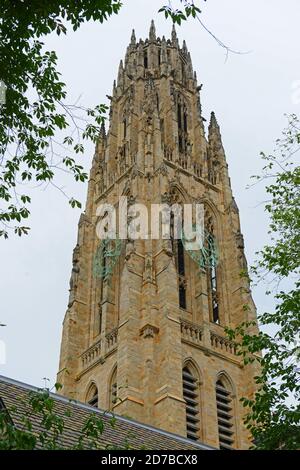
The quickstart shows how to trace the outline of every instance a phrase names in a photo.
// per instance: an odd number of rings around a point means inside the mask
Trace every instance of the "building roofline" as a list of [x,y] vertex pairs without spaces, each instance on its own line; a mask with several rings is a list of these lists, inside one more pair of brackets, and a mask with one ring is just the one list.
[[[192,445],[202,450],[218,450],[211,446],[191,440],[177,434],[162,430],[153,426],[142,423],[133,419],[126,418],[120,415],[105,411],[99,408],[96,408],[89,405],[76,400],[70,399],[58,394],[49,391],[51,397],[61,402],[74,405],[84,410],[90,411],[94,413],[101,414],[101,416],[104,412],[106,416],[110,417],[114,417],[118,420],[125,423],[134,424],[138,427],[149,430],[170,438],[176,439],[177,441]],[[42,387],[38,387],[1,375],[0,376],[0,382],[11,384],[30,391],[38,391],[43,389]]]

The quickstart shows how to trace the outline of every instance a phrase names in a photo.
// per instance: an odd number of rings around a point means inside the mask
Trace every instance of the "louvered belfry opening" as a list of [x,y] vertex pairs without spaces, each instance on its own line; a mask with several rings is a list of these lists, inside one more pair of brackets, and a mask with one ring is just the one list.
[[187,366],[183,368],[183,397],[186,403],[186,418],[187,438],[194,440],[198,440],[200,427],[199,426],[200,421],[199,416],[199,398],[197,378],[195,377],[190,368]]
[[96,386],[95,385],[91,385],[93,386],[91,387],[88,395],[88,399],[87,401],[89,405],[97,408],[98,406],[98,390]]
[[233,404],[231,391],[228,389],[222,380],[218,380],[216,384],[216,393],[217,411],[218,423],[219,443],[220,449],[227,450],[231,449],[234,442],[233,415]]
[[175,256],[175,262],[178,275],[178,285],[179,303],[179,307],[183,309],[187,309],[187,303],[186,280],[186,276],[184,248],[183,243],[181,239],[177,239],[174,237],[175,233],[175,225],[174,214],[172,211],[170,219],[170,236],[172,244],[172,248]]
[[117,400],[117,384],[115,381],[112,385],[111,392],[111,397],[112,405],[115,405]]
[[118,397],[117,375],[117,369],[116,367],[111,377],[110,394],[110,407],[113,408],[115,404],[116,405]]

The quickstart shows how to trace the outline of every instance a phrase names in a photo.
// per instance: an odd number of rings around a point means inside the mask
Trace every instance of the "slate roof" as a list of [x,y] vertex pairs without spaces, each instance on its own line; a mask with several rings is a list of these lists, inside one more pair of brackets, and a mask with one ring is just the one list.
[[[80,432],[85,421],[92,413],[98,414],[104,420],[104,431],[99,442],[99,446],[104,449],[109,445],[113,445],[123,448],[125,440],[129,442],[131,447],[137,449],[145,448],[147,450],[212,450],[212,447],[185,438],[178,435],[161,430],[115,414],[116,421],[113,427],[110,423],[112,415],[108,413],[103,414],[103,410],[98,409],[82,403],[73,401],[71,403],[68,399],[57,394],[51,393],[51,397],[55,400],[55,413],[63,418],[65,425],[63,433],[61,437],[61,443],[64,448],[71,448],[77,443]],[[30,392],[38,392],[38,388],[22,383],[6,377],[0,376],[0,399],[9,413],[14,425],[21,428],[22,418],[29,409],[29,396]],[[33,432],[38,432],[42,429],[40,422],[40,416],[37,414],[30,419],[33,425]],[[71,411],[70,416],[66,416],[66,411]]]

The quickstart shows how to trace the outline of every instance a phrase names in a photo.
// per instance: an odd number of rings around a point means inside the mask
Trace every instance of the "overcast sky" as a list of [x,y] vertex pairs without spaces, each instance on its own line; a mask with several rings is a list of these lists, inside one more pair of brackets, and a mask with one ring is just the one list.
[[[177,29],[180,40],[186,39],[199,80],[203,84],[202,95],[203,115],[208,118],[211,110],[215,111],[221,128],[234,194],[240,209],[242,228],[245,237],[247,260],[253,262],[255,252],[267,239],[267,220],[261,204],[265,197],[262,185],[246,190],[250,176],[259,172],[262,165],[259,155],[260,150],[271,151],[285,124],[284,113],[298,113],[300,104],[293,100],[293,90],[300,78],[300,31],[299,27],[300,7],[299,0],[282,1],[278,0],[207,0],[203,7],[202,20],[220,39],[233,49],[252,52],[241,55],[231,54],[225,63],[225,53],[197,22],[192,20]],[[6,344],[6,364],[0,365],[2,374],[25,382],[40,386],[44,384],[43,377],[48,377],[54,383],[58,365],[62,321],[67,305],[72,252],[76,241],[79,210],[71,209],[67,200],[58,192],[49,188],[45,191],[35,189],[31,210],[30,235],[21,239],[12,237],[8,241],[0,240],[0,296],[0,322],[8,325],[0,330],[0,339]],[[65,37],[51,37],[46,40],[47,48],[56,50],[59,57],[59,68],[69,93],[68,102],[72,103],[80,96],[82,105],[91,106],[107,101],[105,95],[111,93],[113,80],[117,77],[118,64],[129,42],[132,28],[136,30],[137,39],[147,37],[151,18],[155,20],[158,36],[170,36],[171,26],[157,10],[166,0],[124,0],[124,6],[119,15],[111,19],[105,24],[85,24],[80,30]],[[86,185],[73,185],[68,178],[64,183],[69,193],[85,201]],[[268,307],[262,289],[255,289],[254,296],[259,312]],[[85,167],[89,168],[93,151],[92,145],[83,158]]]

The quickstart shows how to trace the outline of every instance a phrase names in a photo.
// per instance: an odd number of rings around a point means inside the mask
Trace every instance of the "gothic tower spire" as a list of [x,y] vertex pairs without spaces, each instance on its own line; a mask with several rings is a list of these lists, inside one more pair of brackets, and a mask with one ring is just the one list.
[[[125,59],[121,61],[110,101],[109,125],[101,127],[90,174],[86,208],[79,221],[77,244],[74,251],[68,308],[64,319],[58,380],[63,385],[62,394],[125,415],[147,424],[222,448],[248,448],[249,436],[242,423],[244,411],[239,399],[254,394],[254,365],[243,368],[234,343],[227,338],[224,328],[235,326],[244,320],[255,320],[256,314],[247,279],[241,275],[247,268],[237,206],[232,194],[227,163],[219,126],[213,112],[211,116],[207,136],[200,100],[200,89],[186,42],[180,48],[174,25],[170,39],[157,37],[152,21],[148,39],[137,41],[133,31]],[[174,206],[184,211],[188,205],[203,204],[205,237],[203,250],[190,251],[182,238],[175,236],[176,224]],[[169,211],[169,237],[151,234],[149,219],[154,206],[162,211]],[[116,239],[104,237],[110,223],[107,212],[112,207],[118,234]],[[143,236],[136,237],[132,227],[141,227],[146,224]],[[125,224],[125,236],[120,236],[121,229]]]

